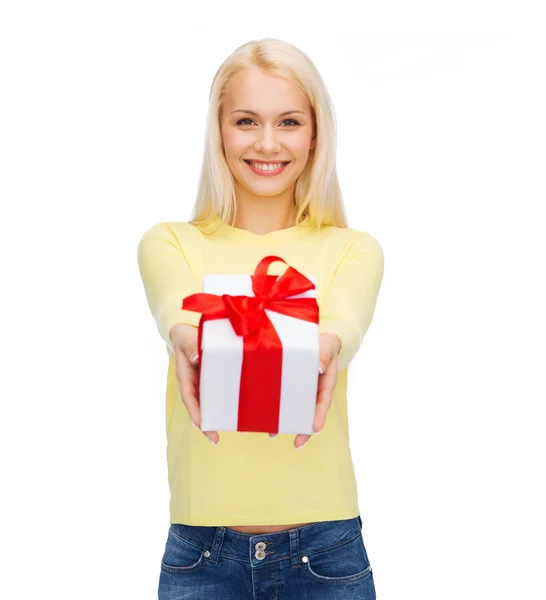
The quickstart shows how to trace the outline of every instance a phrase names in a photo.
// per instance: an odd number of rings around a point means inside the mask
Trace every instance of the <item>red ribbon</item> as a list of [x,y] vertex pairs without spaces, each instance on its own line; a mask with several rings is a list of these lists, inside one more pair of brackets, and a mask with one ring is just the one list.
[[[201,355],[203,323],[209,320],[228,318],[236,334],[243,337],[243,357],[238,412],[237,431],[245,431],[277,433],[279,425],[282,369],[282,343],[265,311],[267,309],[318,324],[319,320],[319,309],[316,298],[288,298],[316,287],[310,280],[290,265],[281,277],[266,274],[270,264],[276,261],[286,262],[281,257],[271,255],[262,259],[251,276],[254,296],[217,295],[208,293],[195,293],[183,299],[182,308],[201,313],[198,334],[198,348]],[[201,361],[199,361],[199,378],[201,369]]]

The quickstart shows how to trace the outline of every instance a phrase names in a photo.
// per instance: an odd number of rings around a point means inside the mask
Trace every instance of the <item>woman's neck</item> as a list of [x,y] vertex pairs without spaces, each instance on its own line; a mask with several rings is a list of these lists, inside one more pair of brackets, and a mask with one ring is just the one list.
[[257,206],[252,209],[239,205],[238,208],[236,222],[234,226],[238,228],[247,230],[260,235],[274,231],[288,228],[296,225],[296,220],[297,210],[295,204],[287,207],[276,207],[265,211],[265,207],[260,209]]

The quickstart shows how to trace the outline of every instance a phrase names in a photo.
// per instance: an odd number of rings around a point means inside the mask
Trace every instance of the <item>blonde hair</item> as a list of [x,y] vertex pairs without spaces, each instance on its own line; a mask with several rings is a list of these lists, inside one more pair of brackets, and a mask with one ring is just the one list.
[[234,179],[224,155],[220,125],[227,86],[234,75],[243,69],[256,66],[267,73],[284,77],[298,87],[308,98],[312,108],[316,145],[309,153],[307,164],[295,184],[295,201],[297,209],[297,224],[306,216],[310,225],[317,228],[330,225],[347,228],[347,223],[340,186],[336,172],[336,126],[334,109],[327,89],[318,71],[310,59],[299,49],[287,42],[271,38],[249,41],[236,49],[223,63],[215,74],[210,90],[204,154],[196,201],[190,223],[198,227],[207,227],[216,217],[231,225],[235,224],[237,209]]

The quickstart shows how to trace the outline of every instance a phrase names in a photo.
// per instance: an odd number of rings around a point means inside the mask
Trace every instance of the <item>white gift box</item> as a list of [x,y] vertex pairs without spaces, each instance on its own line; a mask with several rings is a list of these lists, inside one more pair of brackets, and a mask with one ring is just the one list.
[[[282,344],[282,366],[280,390],[280,405],[278,433],[301,434],[312,434],[316,406],[319,372],[319,337],[318,324],[276,312],[267,308],[265,312],[271,321]],[[199,395],[202,431],[238,431],[239,398],[241,383],[241,371],[243,363],[243,337],[236,334],[228,318],[204,320],[202,328]],[[227,294],[233,296],[243,295],[254,297],[251,275],[220,274],[204,276],[202,292],[218,295]],[[289,298],[315,298],[315,288]],[[308,280],[315,283],[314,278],[309,275]],[[256,390],[257,400],[261,391]]]

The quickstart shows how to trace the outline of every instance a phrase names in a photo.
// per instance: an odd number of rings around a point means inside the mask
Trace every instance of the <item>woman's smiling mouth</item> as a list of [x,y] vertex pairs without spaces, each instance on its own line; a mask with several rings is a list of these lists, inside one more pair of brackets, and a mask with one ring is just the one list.
[[261,176],[272,176],[280,174],[291,161],[281,161],[269,163],[255,162],[250,160],[244,159],[244,161],[249,167],[253,172]]

